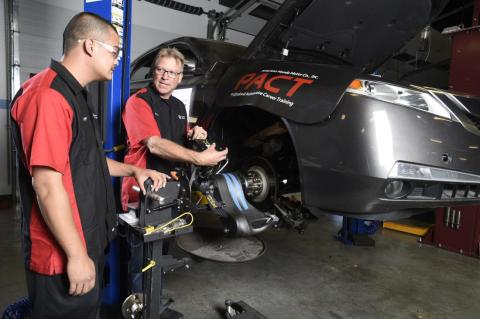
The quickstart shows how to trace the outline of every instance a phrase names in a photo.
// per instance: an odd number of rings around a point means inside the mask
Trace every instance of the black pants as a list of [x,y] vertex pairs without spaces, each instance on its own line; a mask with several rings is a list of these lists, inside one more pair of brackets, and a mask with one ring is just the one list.
[[29,297],[33,307],[32,319],[94,319],[98,318],[102,297],[102,282],[103,278],[104,260],[99,262],[95,260],[96,272],[96,281],[95,286],[89,293],[79,296],[73,296],[68,294],[69,286],[69,281],[66,274],[52,275],[43,275],[27,270],[26,273],[27,285]]

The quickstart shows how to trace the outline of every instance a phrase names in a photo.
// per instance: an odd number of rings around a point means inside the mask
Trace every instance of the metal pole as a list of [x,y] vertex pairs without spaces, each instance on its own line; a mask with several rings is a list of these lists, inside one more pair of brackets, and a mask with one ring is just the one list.
[[[17,0],[5,0],[5,7],[6,41],[7,76],[9,80],[7,80],[7,103],[10,103],[17,92],[20,88],[20,70],[19,47],[19,33],[20,35],[18,20],[19,5]],[[14,201],[18,203],[19,193],[16,179],[17,163],[17,157],[16,150],[12,141],[11,134],[11,119],[7,111],[7,148],[8,182],[11,186],[11,196]]]
[[[119,155],[115,151],[120,141],[121,119],[121,109],[129,94],[130,40],[132,0],[84,0],[84,11],[88,12],[92,12],[101,16],[112,23],[115,27],[121,39],[121,54],[119,57],[119,65],[114,69],[112,80],[104,84],[104,90],[100,90],[101,97],[100,99],[101,103],[98,110],[103,118],[104,125],[103,138],[103,145],[105,150],[113,150],[106,155],[113,159],[119,159]],[[119,304],[121,299],[120,282],[119,255],[119,244],[117,240],[113,240],[109,246],[109,254],[106,261],[106,266],[109,276],[108,283],[103,292],[103,303],[110,305]],[[119,196],[120,184],[117,177],[113,182],[117,197]]]

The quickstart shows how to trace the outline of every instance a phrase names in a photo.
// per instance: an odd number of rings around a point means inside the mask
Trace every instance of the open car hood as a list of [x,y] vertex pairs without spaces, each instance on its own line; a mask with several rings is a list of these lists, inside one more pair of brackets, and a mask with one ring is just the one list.
[[[250,59],[277,59],[295,61],[337,64],[345,64],[359,67],[367,72],[371,71],[382,63],[414,36],[436,16],[446,4],[447,0],[340,0],[287,0],[279,9],[276,14],[264,27],[252,42],[243,58]],[[288,49],[288,55],[283,54],[284,49]]]

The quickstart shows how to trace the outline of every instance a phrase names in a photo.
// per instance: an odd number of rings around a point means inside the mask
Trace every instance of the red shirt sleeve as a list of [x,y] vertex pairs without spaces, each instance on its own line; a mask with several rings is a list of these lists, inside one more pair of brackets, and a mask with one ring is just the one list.
[[42,88],[24,96],[19,100],[12,112],[13,117],[18,124],[20,129],[22,144],[30,174],[32,174],[32,167],[37,166],[43,166],[51,168],[64,175],[69,164],[69,152],[72,139],[72,130],[71,126],[73,117],[73,111],[71,107],[62,95],[55,90]]
[[122,117],[128,137],[128,143],[130,147],[135,148],[141,146],[142,141],[152,136],[161,136],[159,129],[150,107],[145,100],[132,95],[127,101]]

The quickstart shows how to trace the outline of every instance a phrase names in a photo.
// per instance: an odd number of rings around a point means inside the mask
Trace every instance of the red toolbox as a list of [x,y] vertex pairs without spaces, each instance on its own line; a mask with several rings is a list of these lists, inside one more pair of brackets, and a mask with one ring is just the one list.
[[422,240],[422,242],[470,256],[479,256],[480,242],[480,206],[460,206],[456,207],[438,208],[435,211],[435,225]]

